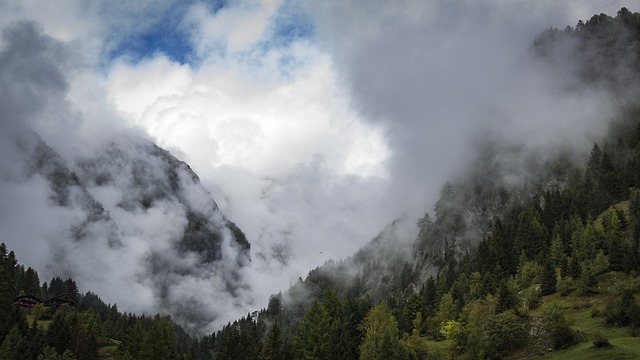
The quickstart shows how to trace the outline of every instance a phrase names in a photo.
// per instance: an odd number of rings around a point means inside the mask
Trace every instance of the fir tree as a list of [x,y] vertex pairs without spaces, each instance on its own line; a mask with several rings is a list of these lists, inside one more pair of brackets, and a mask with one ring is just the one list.
[[552,294],[556,292],[556,287],[557,281],[556,274],[556,270],[554,266],[550,260],[548,260],[543,263],[541,283],[541,292],[543,296]]
[[300,354],[300,358],[306,360],[321,360],[329,358],[329,341],[331,321],[325,308],[320,304],[318,300],[314,300],[308,310],[305,314],[299,326],[294,342],[296,349]]

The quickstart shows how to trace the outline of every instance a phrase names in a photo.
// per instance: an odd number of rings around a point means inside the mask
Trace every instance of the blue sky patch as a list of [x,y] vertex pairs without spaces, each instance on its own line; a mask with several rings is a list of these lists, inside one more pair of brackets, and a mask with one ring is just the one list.
[[[111,49],[107,55],[108,61],[112,60],[119,57],[125,57],[127,60],[135,63],[147,58],[151,57],[155,54],[162,53],[172,60],[182,64],[195,62],[195,54],[191,38],[190,30],[181,22],[190,4],[197,2],[195,1],[186,1],[170,7],[162,14],[152,21],[151,26],[138,32],[131,33],[126,37],[120,39],[116,46]],[[206,4],[211,12],[216,12],[224,6],[224,1],[211,1]]]
[[298,11],[285,11],[278,14],[274,26],[274,42],[279,45],[287,45],[296,40],[313,37],[315,32],[312,20],[309,16]]

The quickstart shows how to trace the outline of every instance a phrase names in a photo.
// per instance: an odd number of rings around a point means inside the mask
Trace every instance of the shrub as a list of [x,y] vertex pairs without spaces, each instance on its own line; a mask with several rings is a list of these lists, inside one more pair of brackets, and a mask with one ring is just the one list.
[[611,346],[609,340],[600,334],[597,334],[593,342],[593,346],[596,348],[606,348]]
[[566,348],[576,343],[577,335],[571,328],[564,314],[564,310],[559,304],[550,304],[544,308],[543,327],[546,333],[546,336],[549,341],[551,348],[556,350]]

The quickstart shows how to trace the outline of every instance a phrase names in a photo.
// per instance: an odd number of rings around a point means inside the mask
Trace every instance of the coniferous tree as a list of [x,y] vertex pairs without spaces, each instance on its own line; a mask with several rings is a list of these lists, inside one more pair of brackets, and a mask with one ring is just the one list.
[[554,266],[550,260],[543,261],[541,284],[541,292],[543,296],[552,294],[556,292],[557,279],[556,276],[556,270]]
[[175,332],[173,328],[173,324],[169,317],[164,317],[157,314],[152,321],[150,330],[146,333],[139,352],[141,360],[167,360],[174,359],[176,355],[176,345]]
[[506,279],[503,279],[500,284],[498,290],[498,294],[496,307],[495,312],[500,313],[506,311],[510,309],[516,309],[518,305],[518,300],[515,294],[510,288],[508,283]]
[[560,267],[563,261],[566,257],[565,255],[564,244],[563,244],[559,234],[553,235],[552,241],[550,247],[550,251],[549,258],[554,267]]
[[426,312],[425,313],[426,316],[433,316],[435,313],[439,299],[438,299],[435,280],[430,276],[424,287],[423,300],[425,307]]
[[331,320],[326,310],[318,300],[314,300],[305,314],[299,326],[296,337],[294,339],[294,344],[296,349],[299,353],[299,358],[306,360],[323,360],[329,358],[329,341]]
[[64,353],[69,348],[71,333],[69,322],[65,311],[58,311],[53,318],[52,322],[49,326],[46,333],[46,343],[53,348],[60,354]]
[[58,354],[55,348],[47,346],[43,350],[42,354],[38,355],[37,360],[78,360],[73,355],[70,350],[65,351],[62,355]]
[[29,352],[29,342],[25,333],[22,332],[16,324],[13,327],[0,345],[0,360],[31,360],[28,358]]
[[260,356],[260,360],[288,360],[285,347],[285,343],[280,329],[276,321],[267,334],[266,338],[265,338]]
[[330,319],[329,327],[328,346],[327,354],[330,359],[343,360],[355,359],[358,350],[359,338],[356,325],[353,320],[352,315],[347,309],[344,303],[340,299],[335,291],[329,291],[324,295],[323,305]]
[[521,213],[518,217],[518,226],[516,231],[515,240],[517,245],[516,250],[518,251],[523,250],[529,260],[540,258],[547,253],[546,229],[542,225],[539,212],[535,206],[530,206]]
[[8,252],[4,243],[0,243],[0,248],[0,343],[13,327],[15,324],[15,318],[13,315],[14,307],[13,300],[17,294],[16,289],[16,272],[17,262],[13,251]]

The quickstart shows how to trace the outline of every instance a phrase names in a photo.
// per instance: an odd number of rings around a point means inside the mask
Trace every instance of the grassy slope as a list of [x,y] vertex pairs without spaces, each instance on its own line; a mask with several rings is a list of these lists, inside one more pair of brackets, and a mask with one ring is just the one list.
[[[544,355],[544,359],[578,359],[582,360],[593,359],[640,359],[640,338],[632,336],[631,327],[615,327],[607,325],[602,315],[606,305],[618,286],[630,286],[637,289],[638,278],[632,277],[622,273],[607,273],[599,276],[599,294],[593,295],[581,295],[576,292],[564,297],[557,293],[544,298],[544,303],[559,303],[566,309],[566,316],[574,330],[580,331],[585,340],[563,351],[549,352]],[[599,349],[593,346],[593,341],[598,337],[607,338],[612,346]],[[542,316],[542,309],[537,309],[531,312],[531,316]]]

